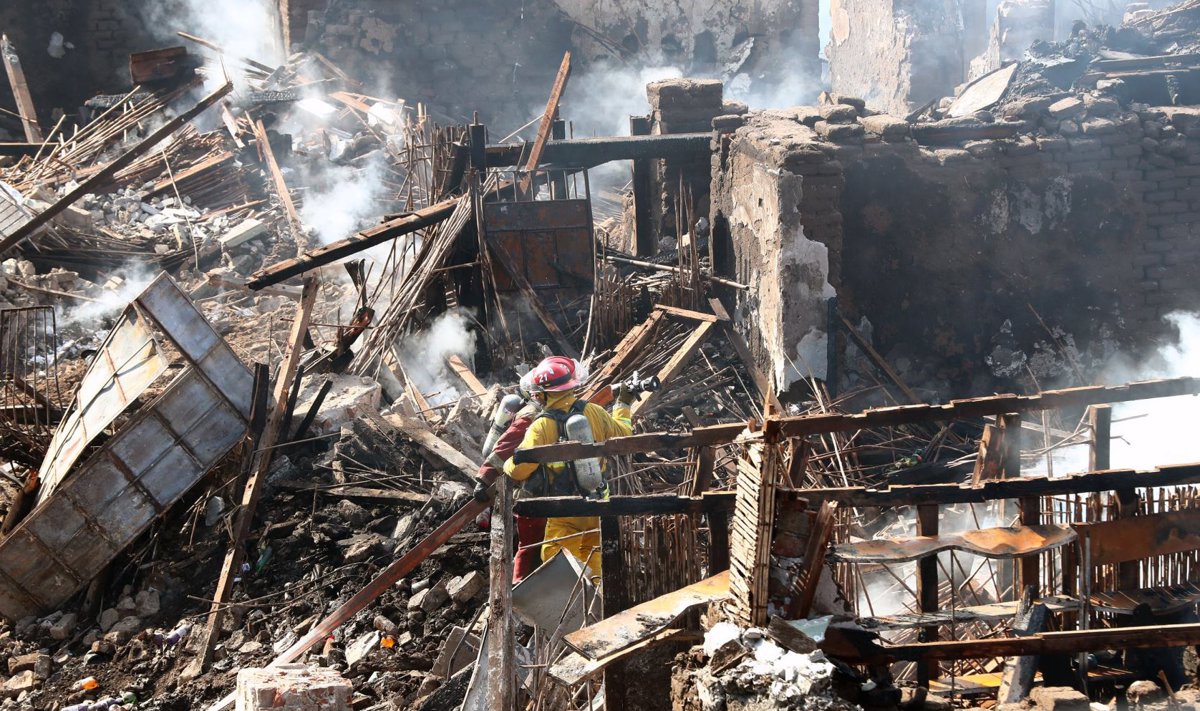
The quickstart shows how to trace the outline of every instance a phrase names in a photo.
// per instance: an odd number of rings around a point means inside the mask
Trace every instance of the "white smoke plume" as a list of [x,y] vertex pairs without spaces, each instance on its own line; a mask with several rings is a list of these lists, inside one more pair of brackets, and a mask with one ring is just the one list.
[[[108,273],[108,278],[114,282],[115,288],[105,290],[96,302],[82,302],[77,306],[65,308],[56,317],[60,329],[69,329],[75,327],[85,330],[99,330],[107,327],[106,322],[116,317],[158,274],[158,269],[137,262],[132,262]],[[116,280],[121,280],[119,284],[115,284]]]
[[409,337],[400,346],[400,358],[406,375],[434,406],[450,403],[462,397],[454,376],[451,372],[446,360],[450,355],[457,355],[470,365],[476,351],[475,338],[469,329],[471,318],[465,310],[457,309],[445,313],[436,318],[427,330]]
[[[1200,420],[1200,398],[1193,395],[1114,404],[1110,464],[1114,468],[1149,469],[1159,465],[1200,462],[1200,445],[1194,435],[1195,423]],[[1127,357],[1115,358],[1103,374],[1102,381],[1110,385],[1143,380],[1200,375],[1200,313],[1174,312],[1163,317],[1179,333],[1175,341],[1162,346],[1148,359],[1136,363]],[[1089,446],[1086,441],[1079,445],[1059,448],[1052,453],[1053,472],[1055,477],[1084,472],[1088,467]],[[1029,474],[1044,474],[1047,468],[1043,457],[1023,467]],[[1033,446],[1027,443],[1024,448],[1027,452]]]
[[[1196,424],[1200,419],[1200,398],[1193,395],[1116,404],[1113,411],[1112,467],[1146,469],[1160,464],[1200,462],[1200,444],[1195,436]],[[1106,381],[1112,383],[1159,378],[1169,378],[1200,375],[1200,313],[1173,312],[1164,317],[1178,332],[1178,340],[1160,348],[1152,359],[1135,367],[1116,367]]]
[[[684,71],[676,66],[657,66],[635,67],[610,64],[600,64],[591,67],[580,76],[572,79],[563,100],[562,116],[571,118],[576,137],[629,135],[629,116],[648,114],[646,85],[654,81],[684,77]],[[536,131],[536,125],[529,130]]]
[[302,221],[323,245],[346,237],[350,234],[375,222],[386,210],[380,203],[388,196],[384,178],[386,169],[384,156],[377,152],[360,166],[329,165],[318,174],[301,175],[301,183],[310,186],[304,195],[303,205],[299,212]]
[[[282,62],[286,54],[282,46],[281,27],[275,3],[265,0],[148,0],[140,5],[138,11],[147,29],[160,40],[169,45],[189,44],[189,51],[203,53],[211,52],[181,40],[175,32],[183,31],[213,42],[222,47],[228,55],[225,64],[231,76],[236,74],[234,57],[244,57],[273,66]],[[222,80],[214,77],[210,82],[220,84]]]

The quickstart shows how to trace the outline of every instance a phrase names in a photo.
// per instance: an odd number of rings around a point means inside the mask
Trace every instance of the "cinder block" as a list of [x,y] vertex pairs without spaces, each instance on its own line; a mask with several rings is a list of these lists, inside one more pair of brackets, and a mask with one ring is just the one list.
[[332,669],[293,664],[267,668],[243,668],[237,674],[236,711],[338,711],[349,711],[353,688],[350,682]]

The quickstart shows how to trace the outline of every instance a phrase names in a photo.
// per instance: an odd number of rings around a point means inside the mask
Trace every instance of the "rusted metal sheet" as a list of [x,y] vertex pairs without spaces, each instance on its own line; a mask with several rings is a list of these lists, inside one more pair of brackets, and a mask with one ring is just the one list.
[[911,561],[952,549],[980,555],[990,558],[1012,558],[1041,552],[1063,546],[1076,540],[1076,533],[1070,526],[1038,525],[970,530],[933,536],[919,536],[891,539],[878,539],[853,543],[834,545],[830,555],[832,559],[843,562],[872,562],[887,563]]
[[1080,537],[1086,539],[1092,565],[1103,565],[1138,560],[1143,558],[1191,551],[1200,549],[1200,509],[1189,509],[1139,516],[1126,519],[1074,525]]
[[623,650],[659,633],[681,615],[697,606],[726,599],[729,594],[729,572],[725,571],[716,575],[668,594],[635,606],[563,637],[566,644],[585,658],[593,661],[612,656]]
[[[565,288],[590,288],[594,282],[594,244],[589,200],[550,200],[552,201],[498,202],[484,204],[484,218],[489,239],[495,240],[510,256],[513,263],[523,268],[525,278],[534,289]],[[502,291],[516,291],[518,287],[504,270],[495,270],[496,288]]]
[[38,493],[38,504],[46,501],[55,491],[90,443],[103,431],[166,370],[169,363],[155,339],[146,318],[134,309],[127,309],[102,345],[80,384],[76,397],[54,435],[39,471],[41,486]]
[[129,68],[132,82],[135,86],[157,81],[171,79],[177,77],[180,73],[194,66],[189,61],[186,47],[178,46],[131,53],[129,57]]
[[140,311],[149,316],[190,363],[159,397],[133,415],[127,423],[54,491],[0,545],[0,613],[11,621],[56,608],[86,584],[215,464],[244,434],[248,420],[252,375],[167,274],[162,274],[135,301]]

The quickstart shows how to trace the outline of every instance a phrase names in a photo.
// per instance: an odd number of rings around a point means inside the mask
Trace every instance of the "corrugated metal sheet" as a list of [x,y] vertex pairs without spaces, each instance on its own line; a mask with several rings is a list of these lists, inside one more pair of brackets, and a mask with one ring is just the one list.
[[252,375],[168,275],[160,275],[135,301],[139,309],[151,317],[191,364],[182,371],[160,397],[133,416],[109,441],[74,472],[0,544],[0,613],[12,621],[58,607],[99,573],[121,551],[149,526],[152,520],[183,495],[243,436],[247,425]]
[[38,503],[42,503],[54,492],[89,444],[107,427],[167,369],[168,362],[155,340],[145,318],[134,309],[127,309],[111,332],[84,376],[75,399],[54,435],[39,473],[41,484],[38,495]]

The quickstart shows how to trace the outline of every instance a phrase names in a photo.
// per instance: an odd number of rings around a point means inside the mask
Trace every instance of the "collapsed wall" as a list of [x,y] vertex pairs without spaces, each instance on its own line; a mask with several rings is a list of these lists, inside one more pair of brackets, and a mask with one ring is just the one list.
[[1044,382],[1074,371],[1100,368],[1117,348],[1145,342],[1163,329],[1162,315],[1178,308],[1195,308],[1200,290],[1200,109],[1140,106],[1129,111],[1110,98],[1091,95],[1054,102],[1040,98],[1015,107],[1026,131],[1005,139],[961,140],[941,148],[917,144],[908,123],[843,104],[751,113],[723,143],[713,165],[713,238],[728,243],[732,259],[721,267],[751,288],[741,296],[742,310],[757,310],[757,352],[783,390],[802,375],[823,376],[828,297],[836,293],[841,312],[860,327],[904,378],[948,395],[1028,386],[1030,374]]
[[863,98],[871,108],[903,116],[932,100],[945,95],[965,78],[964,68],[970,57],[964,58],[964,11],[970,19],[971,4],[965,2],[962,10],[956,0],[831,0],[831,22],[830,41],[826,49],[830,64],[830,81],[833,92]]

